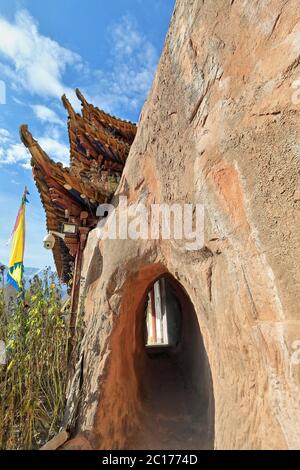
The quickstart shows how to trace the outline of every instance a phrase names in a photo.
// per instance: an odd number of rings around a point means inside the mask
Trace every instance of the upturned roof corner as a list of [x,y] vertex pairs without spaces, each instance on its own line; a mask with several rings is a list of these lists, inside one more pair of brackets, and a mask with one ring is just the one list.
[[28,125],[26,124],[22,124],[19,129],[20,137],[23,144],[28,148],[32,147],[32,146],[37,144],[37,142],[33,137],[29,130],[28,129]]

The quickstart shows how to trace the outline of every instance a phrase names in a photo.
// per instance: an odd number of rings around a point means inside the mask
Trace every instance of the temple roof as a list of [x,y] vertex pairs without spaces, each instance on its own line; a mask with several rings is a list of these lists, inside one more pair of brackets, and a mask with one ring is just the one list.
[[[28,126],[23,124],[20,128],[21,139],[32,155],[31,163],[34,177],[46,214],[47,230],[61,231],[63,223],[68,221],[79,222],[82,212],[87,213],[86,226],[91,227],[95,225],[97,207],[99,203],[108,202],[113,195],[118,185],[130,148],[135,136],[137,128],[135,124],[122,120],[110,115],[88,103],[79,90],[75,91],[82,105],[82,114],[76,113],[67,98],[63,95],[62,100],[68,114],[68,129],[70,145],[70,167],[65,167],[60,163],[54,162],[44,151],[28,130]],[[70,271],[70,265],[74,260],[63,240],[59,240],[54,246],[53,253],[55,262],[59,276],[66,282]]]

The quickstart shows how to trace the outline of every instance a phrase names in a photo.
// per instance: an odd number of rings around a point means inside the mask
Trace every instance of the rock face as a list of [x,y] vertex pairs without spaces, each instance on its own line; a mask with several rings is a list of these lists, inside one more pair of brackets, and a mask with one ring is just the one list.
[[[295,81],[300,78],[300,5],[298,0],[178,0],[162,56],[150,94],[142,112],[136,138],[131,150],[116,197],[116,207],[120,195],[127,196],[130,204],[179,203],[203,204],[205,213],[204,247],[190,252],[181,240],[99,240],[96,229],[90,235],[85,253],[84,275],[86,282],[86,332],[83,344],[82,386],[75,437],[65,448],[130,449],[140,448],[295,449],[300,447],[300,292],[299,268],[300,262],[299,114],[300,108]],[[171,278],[182,302],[184,347],[172,358],[152,359],[145,352],[143,336],[143,308],[146,292],[154,281],[164,273]]]

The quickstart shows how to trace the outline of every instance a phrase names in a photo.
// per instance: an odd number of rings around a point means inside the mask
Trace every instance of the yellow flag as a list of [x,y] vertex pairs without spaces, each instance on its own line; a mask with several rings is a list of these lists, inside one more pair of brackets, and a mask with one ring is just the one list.
[[11,252],[7,276],[7,282],[19,291],[23,291],[23,277],[24,267],[23,263],[25,243],[25,209],[27,200],[25,196],[29,193],[26,188],[22,199],[22,203],[18,214],[13,233],[13,236]]

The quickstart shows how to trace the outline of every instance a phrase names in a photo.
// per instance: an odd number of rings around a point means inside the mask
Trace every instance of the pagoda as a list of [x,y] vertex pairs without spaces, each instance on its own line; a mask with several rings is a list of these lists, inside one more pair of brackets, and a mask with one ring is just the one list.
[[135,124],[115,117],[108,114],[88,102],[77,88],[76,94],[81,103],[81,114],[76,113],[65,95],[61,98],[68,115],[68,131],[70,146],[70,166],[66,167],[52,160],[33,137],[29,131],[27,125],[21,125],[20,130],[21,140],[31,153],[31,164],[34,178],[46,215],[47,228],[49,232],[59,232],[64,234],[64,239],[57,238],[53,250],[53,254],[59,278],[66,283],[72,280],[72,290],[71,301],[73,312],[78,308],[78,295],[74,295],[79,291],[82,254],[89,231],[97,225],[96,211],[99,204],[109,202],[112,198],[119,183],[128,154],[136,134],[137,128]]

